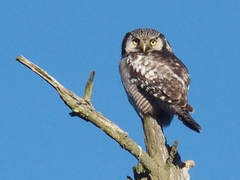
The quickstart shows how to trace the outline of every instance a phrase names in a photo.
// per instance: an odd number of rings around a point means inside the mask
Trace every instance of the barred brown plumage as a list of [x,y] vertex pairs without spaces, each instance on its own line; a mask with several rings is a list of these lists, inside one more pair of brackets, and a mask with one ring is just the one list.
[[193,108],[188,103],[187,97],[190,80],[187,68],[185,66],[174,54],[169,44],[164,35],[153,29],[138,29],[126,34],[122,43],[122,58],[119,67],[123,85],[128,96],[130,102],[138,114],[143,120],[146,115],[149,115],[156,119],[162,127],[170,125],[173,118],[174,114],[188,127],[196,132],[200,132],[201,128],[199,124],[194,121],[188,112],[193,112]]

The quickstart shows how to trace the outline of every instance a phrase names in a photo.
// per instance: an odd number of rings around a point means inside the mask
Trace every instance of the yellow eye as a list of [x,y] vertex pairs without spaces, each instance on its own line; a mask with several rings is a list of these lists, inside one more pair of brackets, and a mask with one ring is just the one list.
[[158,42],[154,39],[152,39],[151,41],[150,39],[150,44],[151,46],[155,46],[157,43]]
[[139,43],[139,39],[136,39],[136,38],[132,40],[132,42],[134,45],[138,45]]

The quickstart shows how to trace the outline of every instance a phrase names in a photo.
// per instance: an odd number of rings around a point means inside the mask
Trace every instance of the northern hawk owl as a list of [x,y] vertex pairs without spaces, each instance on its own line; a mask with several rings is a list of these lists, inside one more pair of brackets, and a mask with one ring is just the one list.
[[130,102],[138,114],[143,120],[147,116],[151,116],[157,120],[158,124],[162,127],[170,125],[174,115],[175,115],[188,127],[196,132],[200,132],[201,128],[199,124],[191,117],[189,113],[195,111],[188,103],[188,99],[187,97],[190,80],[187,68],[174,54],[169,44],[164,35],[153,29],[138,29],[127,33],[124,38],[122,44],[122,58],[119,66],[122,82]]

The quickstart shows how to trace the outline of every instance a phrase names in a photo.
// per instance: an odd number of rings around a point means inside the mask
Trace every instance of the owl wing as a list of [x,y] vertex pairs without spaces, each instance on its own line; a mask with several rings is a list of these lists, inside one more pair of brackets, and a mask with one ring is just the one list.
[[160,99],[171,104],[176,104],[182,107],[186,107],[188,103],[187,102],[187,96],[188,88],[190,80],[187,69],[181,61],[177,59],[173,54],[171,58],[166,58],[162,57],[157,54],[152,53],[147,56],[135,57],[133,56],[129,58],[129,65],[133,67],[130,73],[130,81],[135,84],[141,89],[142,89],[150,95]]
[[183,123],[188,127],[198,132],[201,128],[200,125],[195,122],[189,114],[189,113],[194,111],[192,107],[188,103],[187,96],[190,79],[187,69],[183,63],[172,53],[166,55],[166,54],[161,53],[161,57],[157,52],[155,53],[151,53],[146,56],[142,55],[133,54],[128,58],[127,62],[132,68],[129,79],[131,83],[136,84],[139,89],[148,95],[152,96],[165,102],[169,104],[169,106]]

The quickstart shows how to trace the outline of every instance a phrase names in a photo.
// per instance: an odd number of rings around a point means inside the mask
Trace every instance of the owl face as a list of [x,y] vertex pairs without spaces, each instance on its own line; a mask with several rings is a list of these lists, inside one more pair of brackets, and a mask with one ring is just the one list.
[[137,29],[133,31],[126,34],[123,40],[122,47],[122,56],[126,56],[128,54],[132,52],[148,53],[154,51],[163,51],[167,50],[172,52],[172,50],[164,35],[163,35],[157,31],[152,29]]

